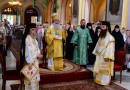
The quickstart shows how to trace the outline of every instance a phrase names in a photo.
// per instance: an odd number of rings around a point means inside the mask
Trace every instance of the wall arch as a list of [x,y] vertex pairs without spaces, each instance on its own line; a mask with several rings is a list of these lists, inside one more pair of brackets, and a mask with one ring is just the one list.
[[[42,6],[38,3],[36,3],[34,7],[34,10],[35,8],[38,12],[38,22],[41,22],[42,24],[42,18],[43,10]],[[21,12],[23,16],[22,18],[21,16],[21,23],[24,24],[24,17],[25,17],[24,13],[27,8],[32,6],[32,2],[29,3],[28,3],[23,7],[23,11]]]
[[[23,4],[22,7],[19,7],[19,13],[22,14],[18,17],[20,17],[20,24],[24,24],[24,13],[27,7],[28,7],[32,5],[32,1],[30,0],[27,2],[27,3],[21,0],[19,1]],[[42,17],[43,19],[42,15],[44,11],[44,10],[40,2],[36,2],[35,7],[35,8],[38,12],[39,13],[38,20],[40,22],[42,22]],[[4,0],[0,2],[0,10],[2,10],[2,5],[3,7],[6,3],[7,5],[10,0]],[[0,15],[1,17],[1,13]]]
[[[31,17],[33,16],[38,17],[38,12],[35,8],[29,7],[25,10],[24,15],[25,15],[24,20],[25,20],[24,23],[26,25],[30,23],[31,23]],[[35,18],[34,20],[36,20]],[[31,12],[31,13],[30,14],[30,12]]]

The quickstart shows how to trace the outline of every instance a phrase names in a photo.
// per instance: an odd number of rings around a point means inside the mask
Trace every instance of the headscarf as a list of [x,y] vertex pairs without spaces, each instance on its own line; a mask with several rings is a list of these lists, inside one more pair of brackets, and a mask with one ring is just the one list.
[[111,27],[110,22],[106,21],[102,21],[102,25],[106,25],[110,34],[111,34]]
[[90,25],[92,30],[92,23],[87,23],[87,26],[86,26],[89,30],[88,26],[89,27]]
[[120,28],[119,27],[117,24],[112,32],[112,34],[115,39],[115,47],[116,49],[120,49],[124,47],[124,41],[123,36],[120,31],[120,29],[117,33],[115,30],[116,28]]

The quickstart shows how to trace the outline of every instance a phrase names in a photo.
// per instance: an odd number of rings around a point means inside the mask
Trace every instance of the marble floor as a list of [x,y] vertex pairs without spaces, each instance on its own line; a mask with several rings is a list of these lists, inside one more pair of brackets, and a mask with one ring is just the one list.
[[[116,74],[115,80],[113,82],[129,90],[130,90],[130,71],[129,73],[124,71],[123,72],[122,82],[121,85],[119,81],[120,79],[118,71]],[[13,55],[11,51],[6,52],[8,53],[7,58],[6,56],[7,64],[6,65],[7,69],[15,69],[15,64],[16,60]],[[20,82],[16,80],[17,81],[12,80],[14,81],[7,81],[6,86],[6,90],[11,90],[10,85],[12,84],[16,84],[20,83]],[[2,86],[2,82],[1,71],[1,64],[0,67],[0,90],[1,90]],[[88,69],[93,70],[93,66],[89,66]]]
[[[113,82],[120,86],[125,88],[129,90],[130,90],[130,72],[123,71],[122,74],[122,81],[120,85],[120,73],[118,72],[115,73],[115,80]],[[90,66],[87,68],[93,71],[93,66]]]

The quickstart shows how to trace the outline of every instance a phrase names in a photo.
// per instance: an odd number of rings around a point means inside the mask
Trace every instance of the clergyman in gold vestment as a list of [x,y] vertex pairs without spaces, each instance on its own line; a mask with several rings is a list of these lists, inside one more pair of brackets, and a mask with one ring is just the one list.
[[113,36],[108,32],[108,23],[110,22],[104,21],[103,20],[102,27],[102,31],[101,31],[99,39],[93,52],[93,54],[97,55],[96,56],[96,60],[94,66],[95,80],[94,78],[95,83],[102,85],[109,85],[111,81],[111,77],[113,74],[114,57],[115,49],[115,40]]
[[63,47],[62,42],[63,38],[65,41],[65,36],[64,29],[63,31],[59,23],[59,15],[57,13],[53,13],[55,14],[52,14],[52,18],[53,22],[49,28],[48,29],[45,36],[45,39],[47,43],[47,48],[46,46],[47,52],[48,66],[48,70],[49,69],[53,71],[58,70],[63,70]]

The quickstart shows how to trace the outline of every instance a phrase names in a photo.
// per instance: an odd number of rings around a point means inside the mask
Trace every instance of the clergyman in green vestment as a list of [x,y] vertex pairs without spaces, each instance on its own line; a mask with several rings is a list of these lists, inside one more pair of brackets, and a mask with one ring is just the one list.
[[83,18],[80,23],[81,24],[79,28],[78,26],[71,40],[71,43],[73,43],[75,48],[74,49],[73,60],[75,64],[83,65],[87,65],[88,61],[88,44],[91,43],[92,43],[92,41],[89,31],[85,26],[86,26],[86,22]]

